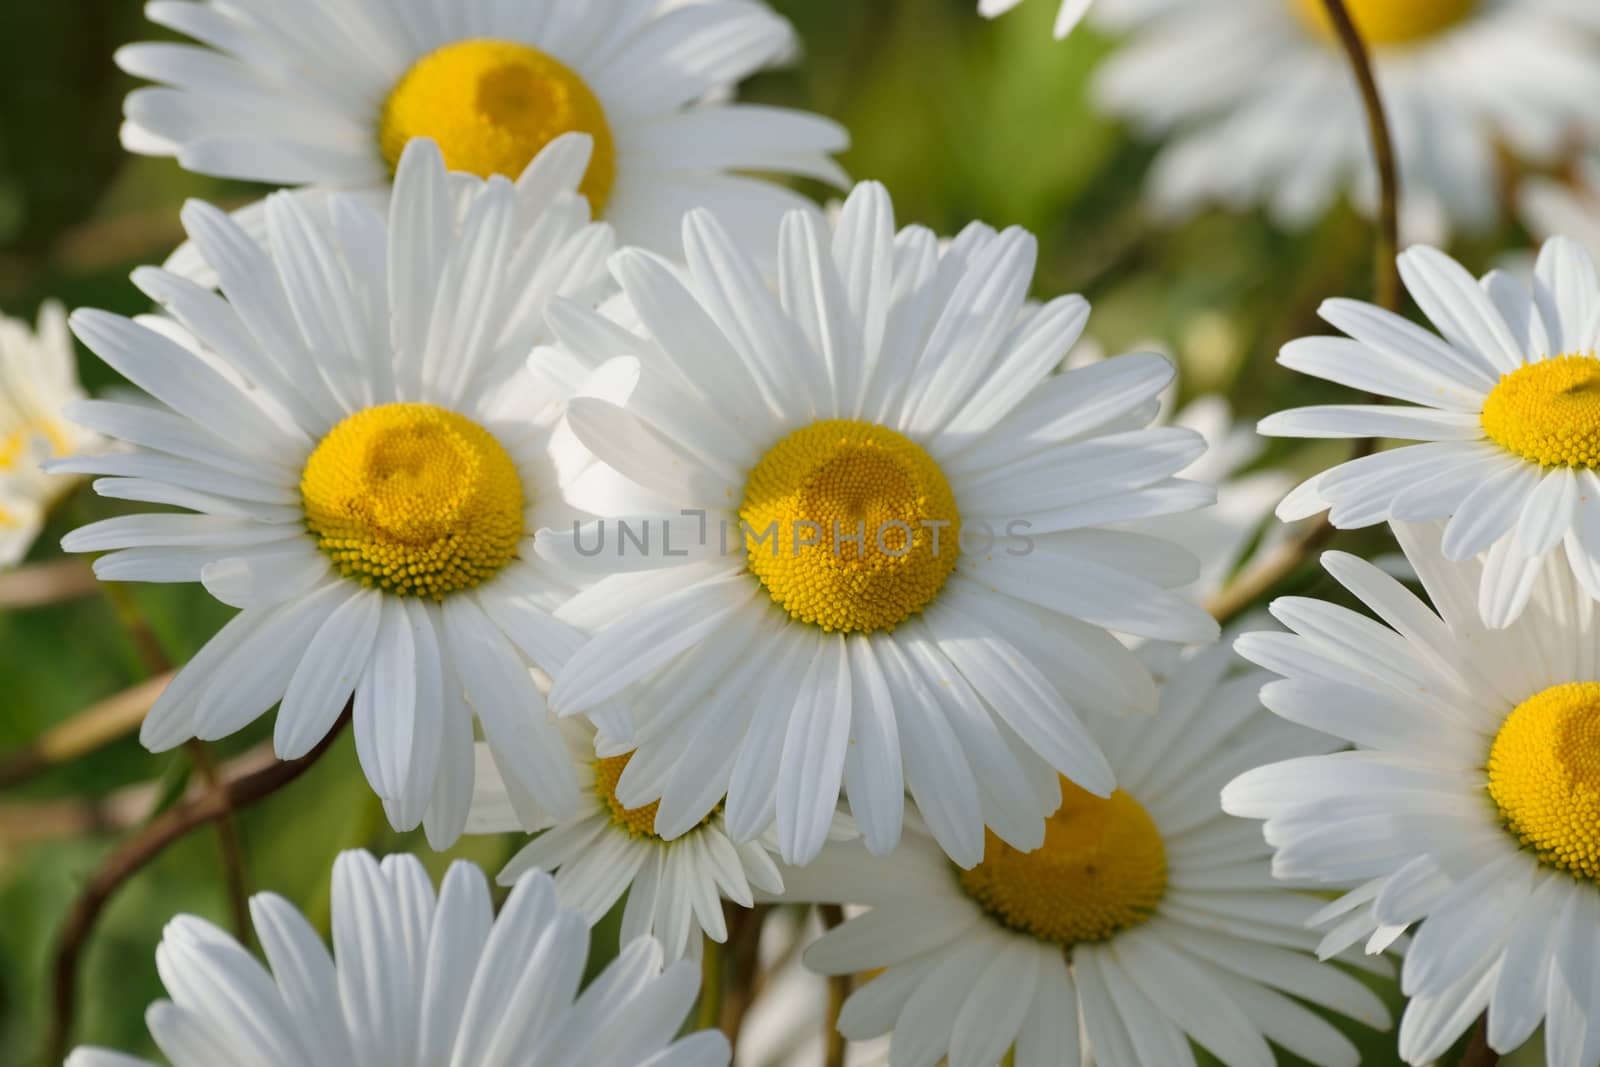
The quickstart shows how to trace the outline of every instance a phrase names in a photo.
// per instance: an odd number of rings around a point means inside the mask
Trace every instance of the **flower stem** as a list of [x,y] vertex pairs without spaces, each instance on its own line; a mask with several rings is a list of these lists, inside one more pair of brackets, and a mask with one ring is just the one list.
[[[844,1067],[846,1056],[847,1042],[838,1027],[839,1016],[851,990],[850,975],[830,976],[828,983],[829,998],[824,1027],[825,1067]],[[832,930],[844,922],[843,909],[837,905],[818,905],[819,916],[825,929]]]
[[[1376,304],[1389,311],[1398,313],[1401,303],[1401,280],[1398,272],[1400,180],[1392,132],[1368,49],[1343,0],[1322,0],[1356,81],[1364,107],[1381,196],[1375,237],[1374,289]],[[1297,571],[1335,532],[1325,513],[1305,528],[1299,536],[1239,575],[1206,607],[1224,625],[1266,596],[1283,580]],[[1360,458],[1375,451],[1377,442],[1370,438],[1354,441],[1351,458]]]
[[1500,1055],[1489,1046],[1487,1036],[1487,1014],[1479,1019],[1472,1031],[1472,1035],[1458,1067],[1496,1067],[1500,1062]]
[[307,771],[335,743],[352,716],[349,704],[335,726],[314,750],[298,760],[279,762],[239,778],[223,781],[213,790],[169,808],[150,820],[141,830],[106,858],[74,901],[61,935],[53,967],[53,1009],[43,1063],[60,1064],[69,1050],[76,1011],[76,986],[80,960],[98,917],[118,889],[162,854],[166,848],[197,828],[257,802],[287,786]]

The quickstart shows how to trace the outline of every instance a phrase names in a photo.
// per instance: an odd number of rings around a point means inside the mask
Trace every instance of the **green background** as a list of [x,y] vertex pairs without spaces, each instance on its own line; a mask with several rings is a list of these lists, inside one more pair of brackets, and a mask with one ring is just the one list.
[[[1309,232],[1288,235],[1255,214],[1207,214],[1175,228],[1157,227],[1141,207],[1140,188],[1154,149],[1090,109],[1085,81],[1113,43],[1084,32],[1061,44],[1050,37],[1053,0],[1034,0],[995,24],[976,17],[974,0],[788,0],[775,4],[796,22],[807,50],[800,65],[760,76],[746,86],[746,98],[806,107],[842,120],[855,140],[844,160],[854,177],[882,179],[892,191],[901,223],[918,221],[950,233],[974,218],[1029,227],[1042,239],[1037,295],[1082,292],[1095,304],[1089,331],[1112,351],[1157,340],[1178,355],[1186,394],[1221,391],[1249,417],[1328,394],[1271,362],[1284,340],[1320,329],[1313,312],[1322,297],[1371,293],[1371,228],[1342,205]],[[31,317],[43,298],[137,314],[147,308],[126,277],[137,264],[160,261],[180,239],[176,210],[188,196],[241,205],[263,190],[184,174],[173,162],[125,156],[116,139],[122,95],[133,85],[109,59],[116,45],[156,35],[133,3],[105,0],[0,1],[0,312]],[[180,755],[151,756],[129,738],[0,795],[0,1064],[31,1063],[41,1035],[49,956],[66,907],[118,834],[59,830],[116,808],[118,790],[141,783],[180,784],[188,761]],[[197,832],[124,887],[103,917],[84,961],[77,1038],[133,1051],[150,1051],[142,1020],[145,1004],[161,995],[153,952],[165,919],[182,910],[228,922],[212,835]],[[330,862],[340,849],[416,850],[437,874],[450,858],[431,854],[419,835],[393,834],[359,774],[347,736],[306,778],[242,816],[252,888],[280,891],[326,926]],[[140,661],[107,600],[91,598],[44,609],[0,613],[0,755],[93,702],[141,680]],[[191,656],[229,615],[197,586],[131,588],[175,662]],[[85,517],[111,514],[114,506],[82,495],[65,506],[34,550],[33,561],[57,557],[59,535]],[[1475,270],[1526,240],[1509,222],[1502,232],[1455,250]],[[1338,457],[1337,448],[1276,446],[1262,459],[1311,469]],[[468,838],[454,851],[496,870],[517,841]],[[1397,1064],[1391,1036],[1356,1029],[1369,1064]],[[251,749],[270,737],[270,717],[217,748],[223,758]],[[117,384],[112,372],[83,355],[83,378],[92,391]],[[1309,570],[1290,583],[1334,596]],[[1355,550],[1382,550],[1380,536],[1346,539]],[[596,952],[606,956],[615,935],[601,928]]]

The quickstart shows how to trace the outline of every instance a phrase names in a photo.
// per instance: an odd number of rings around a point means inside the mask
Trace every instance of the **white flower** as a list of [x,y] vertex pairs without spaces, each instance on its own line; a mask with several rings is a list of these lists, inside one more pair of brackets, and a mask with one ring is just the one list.
[[[840,1032],[854,1040],[892,1032],[889,1063],[925,1067],[947,1056],[950,1067],[993,1067],[1012,1049],[1015,1067],[1046,1067],[1092,1061],[1102,1067],[1193,1067],[1192,1041],[1232,1067],[1276,1063],[1269,1042],[1314,1064],[1355,1065],[1358,1051],[1331,1023],[1296,1000],[1382,1028],[1389,1022],[1383,1003],[1354,976],[1310,957],[1317,936],[1305,928],[1322,901],[1275,885],[1257,828],[1223,814],[1216,797],[1229,778],[1264,761],[1330,750],[1328,739],[1267,716],[1256,701],[1260,675],[1228,677],[1229,651],[1221,647],[1193,654],[1167,682],[1155,718],[1092,722],[1117,773],[1120,790],[1103,800],[1063,782],[1064,799],[1041,848],[1024,854],[990,835],[982,864],[961,872],[924,838],[910,834],[895,855],[877,860],[847,845],[830,846],[810,868],[784,871],[789,899],[865,904],[871,909],[820,939],[805,955],[807,965],[827,975],[883,971],[852,994],[839,1017]],[[1364,961],[1382,973],[1383,960]]]
[[1528,1041],[1543,1020],[1548,1063],[1572,1067],[1600,1064],[1600,801],[1600,624],[1595,605],[1559,557],[1542,564],[1537,594],[1516,623],[1501,632],[1486,629],[1473,606],[1482,564],[1444,558],[1438,526],[1397,524],[1396,531],[1432,602],[1432,608],[1374,566],[1342,552],[1324,555],[1327,571],[1381,621],[1319,601],[1284,597],[1272,609],[1293,634],[1253,633],[1238,641],[1239,654],[1283,676],[1265,687],[1261,698],[1277,715],[1348,740],[1357,750],[1273,763],[1240,776],[1222,795],[1227,811],[1264,820],[1278,876],[1360,888],[1323,917],[1340,920],[1323,949],[1336,952],[1368,935],[1379,950],[1412,923],[1421,923],[1406,952],[1401,985],[1409,1000],[1400,1031],[1400,1052],[1410,1064],[1433,1062],[1487,1009],[1489,1044],[1504,1053]]
[[[689,208],[706,207],[742,231],[765,234],[782,213],[806,201],[776,183],[742,176],[745,171],[800,175],[843,183],[843,174],[828,156],[848,143],[843,129],[816,115],[720,100],[741,79],[789,51],[793,29],[764,5],[743,0],[706,0],[665,10],[657,0],[316,0],[182,3],[156,0],[146,8],[150,19],[196,39],[200,44],[140,43],[119,49],[117,61],[127,72],[159,83],[128,96],[122,142],[132,152],[176,157],[185,168],[208,174],[290,185],[372,190],[382,195],[410,138],[437,140],[452,170],[517,178],[541,150],[568,132],[588,133],[597,145],[581,186],[597,214],[613,224],[624,242],[675,251],[680,218]],[[518,194],[538,198],[537,181],[521,180]],[[258,216],[240,220],[253,231],[262,224]]]
[[307,205],[297,194],[277,194],[266,204],[267,241],[258,244],[223,213],[200,203],[184,209],[192,241],[221,279],[222,296],[161,270],[140,270],[134,280],[174,317],[139,324],[105,312],[78,312],[72,324],[87,345],[156,400],[154,404],[88,402],[73,409],[74,419],[136,447],[129,453],[62,461],[57,469],[108,476],[95,484],[102,495],[176,506],[198,514],[136,514],[95,523],[66,537],[68,550],[106,552],[94,565],[105,581],[201,581],[215,597],[242,610],[180,673],[150,712],[140,737],[153,750],[230,735],[280,702],[274,743],[281,758],[302,756],[324,737],[351,695],[360,763],[398,828],[425,823],[437,848],[458,836],[471,799],[474,714],[503,769],[553,811],[573,810],[577,783],[527,667],[556,668],[580,641],[549,613],[573,587],[534,555],[533,532],[570,515],[561,490],[591,459],[558,430],[561,402],[580,384],[561,385],[557,367],[538,380],[526,370],[526,355],[543,331],[542,308],[558,292],[593,299],[614,241],[607,227],[588,224],[583,201],[545,172],[531,175],[546,193],[523,225],[510,183],[496,178],[457,198],[432,142],[417,141],[402,163],[389,228],[359,200]]
[[1349,300],[1329,300],[1321,316],[1350,336],[1302,338],[1284,347],[1279,362],[1304,373],[1408,403],[1401,405],[1331,405],[1285,411],[1261,421],[1261,433],[1297,437],[1390,437],[1426,442],[1343,463],[1303,484],[1279,506],[1280,518],[1300,518],[1327,509],[1335,527],[1356,528],[1388,520],[1415,521],[1449,518],[1442,550],[1453,561],[1488,552],[1478,601],[1485,620],[1497,629],[1517,618],[1532,593],[1544,556],[1565,554],[1585,589],[1600,598],[1600,413],[1600,283],[1588,254],[1571,241],[1556,238],[1542,247],[1531,289],[1503,272],[1493,272],[1480,282],[1450,258],[1430,248],[1414,248],[1400,257],[1401,272],[1413,298],[1439,331],[1439,337],[1379,308]]
[[1213,491],[1172,476],[1199,456],[1204,443],[1189,430],[1147,427],[1172,368],[1158,356],[1132,355],[1057,377],[1050,375],[1088,319],[1084,300],[1066,296],[1018,319],[1034,271],[1035,239],[974,224],[942,253],[935,234],[915,226],[895,235],[892,206],[881,186],[858,187],[833,233],[812,213],[792,213],[783,223],[778,294],[769,291],[749,255],[707,214],[685,219],[686,268],[631,249],[611,264],[650,339],[569,304],[552,308],[551,325],[569,352],[592,360],[627,352],[644,365],[629,407],[581,397],[569,407],[568,424],[606,465],[574,500],[600,514],[653,518],[654,549],[631,548],[616,523],[539,538],[541,553],[610,576],[563,608],[560,617],[597,636],[557,674],[550,705],[563,715],[584,710],[640,682],[649,695],[632,703],[646,722],[639,752],[662,772],[622,788],[629,807],[660,799],[662,821],[690,826],[722,799],[733,840],[751,841],[776,821],[783,856],[802,863],[823,845],[843,782],[854,816],[874,852],[895,847],[908,789],[948,852],[969,867],[981,854],[985,823],[1019,847],[1037,847],[1057,798],[1056,771],[1104,796],[1116,782],[1079,715],[1149,709],[1155,692],[1147,672],[1107,630],[1178,641],[1214,639],[1214,621],[1168,589],[1194,580],[1196,563],[1166,541],[1103,528],[1106,523],[1202,507]]
[[[579,994],[590,938],[581,916],[559,906],[549,877],[534,872],[518,882],[496,918],[482,871],[463,860],[452,864],[437,895],[420,861],[409,855],[388,856],[381,864],[365,851],[341,854],[334,868],[332,906],[334,956],[292,904],[272,893],[258,894],[249,902],[253,923],[270,971],[226,933],[200,918],[181,915],[167,926],[155,960],[170,1000],[155,1001],[145,1016],[152,1037],[173,1067],[249,1064],[264,1067],[514,1067],[726,1067],[730,1051],[721,1033],[707,1030],[674,1040],[699,990],[699,972],[691,962],[663,968],[661,948],[647,937],[632,942]],[[140,1067],[148,1061],[101,1049],[79,1048],[67,1058],[67,1067]]]
[[[563,735],[580,790],[579,811],[566,818],[551,817],[527,796],[508,786],[480,745],[477,784],[467,829],[469,833],[538,833],[497,875],[501,884],[512,884],[529,868],[551,871],[561,903],[580,912],[591,925],[600,921],[626,891],[628,898],[622,917],[622,940],[648,935],[658,939],[669,959],[701,956],[702,934],[719,944],[729,938],[721,900],[726,899],[746,909],[754,905],[756,893],[781,893],[784,884],[771,854],[778,849],[770,834],[745,844],[731,841],[720,810],[684,827],[661,825],[656,804],[630,809],[617,799],[618,783],[633,762],[633,752],[601,756],[596,749],[594,728],[580,718],[562,722]],[[851,836],[845,823],[838,824],[833,836]],[[659,772],[642,761],[634,774]]]
[[[1209,201],[1236,207],[1264,204],[1279,221],[1298,228],[1317,218],[1346,190],[1369,212],[1377,201],[1367,123],[1347,60],[1333,37],[1322,0],[1107,0],[1096,11],[1131,33],[1098,75],[1097,94],[1108,109],[1129,117],[1152,136],[1168,137],[1151,174],[1150,196],[1164,210],[1184,214]],[[1354,20],[1368,41],[1394,135],[1403,187],[1404,230],[1411,240],[1442,241],[1454,227],[1479,231],[1498,219],[1501,145],[1526,158],[1548,162],[1558,157],[1572,139],[1600,129],[1600,7],[1577,0],[1346,0]]]
[[62,307],[50,302],[41,308],[36,331],[22,321],[0,315],[0,569],[16,564],[26,555],[40,531],[50,506],[78,482],[74,477],[44,474],[40,465],[50,458],[96,448],[100,436],[71,424],[63,416],[64,409],[86,396],[78,381],[74,350]]
[[[1054,34],[1057,39],[1065,38],[1080,22],[1092,4],[1094,0],[1061,0],[1060,9],[1054,27]],[[978,9],[981,15],[988,18],[994,18],[1011,10],[1020,4],[1023,0],[978,0]]]
[[1571,185],[1547,178],[1530,176],[1518,188],[1518,204],[1522,221],[1535,236],[1541,239],[1564,235],[1580,242],[1592,257],[1600,254],[1600,154],[1589,154],[1577,163],[1575,181]]

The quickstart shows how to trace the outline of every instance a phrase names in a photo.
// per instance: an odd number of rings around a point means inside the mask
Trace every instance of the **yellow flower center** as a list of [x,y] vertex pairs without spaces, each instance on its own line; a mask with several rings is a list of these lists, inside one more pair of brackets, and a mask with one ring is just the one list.
[[1565,683],[1544,690],[1517,706],[1502,725],[1492,745],[1488,764],[1489,792],[1509,830],[1544,863],[1590,881],[1600,881],[1600,682]]
[[382,108],[379,145],[391,168],[396,167],[407,144],[415,137],[428,137],[438,143],[449,169],[490,177],[497,174],[515,179],[549,143],[565,133],[585,132],[594,139],[593,157],[580,189],[598,216],[603,210],[616,176],[616,150],[603,106],[582,78],[560,61],[532,47],[508,41],[475,38],[446,45],[422,57],[400,79]]
[[[1345,0],[1347,10],[1366,43],[1377,46],[1404,45],[1439,35],[1466,18],[1476,5],[1477,0]],[[1335,34],[1323,0],[1293,0],[1296,13],[1322,36],[1331,39]]]
[[1166,852],[1161,834],[1145,808],[1120,788],[1108,798],[1098,798],[1062,778],[1063,805],[1047,820],[1045,843],[1034,852],[1022,853],[987,831],[984,859],[973,869],[959,873],[960,887],[1001,925],[1067,947],[1082,942],[1099,942],[1149,919],[1162,898],[1167,884]]
[[389,404],[366,409],[342,420],[320,441],[303,470],[301,489],[308,528],[344,575],[398,594],[438,598],[489,579],[514,557],[524,532],[524,490],[513,460],[490,433],[465,416],[428,404]]
[[593,762],[596,782],[595,789],[602,797],[614,824],[631,835],[657,838],[654,828],[660,801],[654,802],[638,808],[625,808],[617,796],[616,790],[619,779],[634,754],[630,752],[619,756],[598,758]]
[[859,420],[820,421],[794,432],[767,452],[749,476],[741,507],[749,567],[779,605],[793,617],[829,631],[862,632],[891,629],[925,607],[938,592],[958,561],[960,520],[953,494],[941,470],[921,447],[893,430]]
[[1592,467],[1600,465],[1600,358],[1590,355],[1565,355],[1526,365],[1503,377],[1485,400],[1480,420],[1487,436],[1506,450],[1545,467]]
[[27,423],[0,435],[0,472],[9,472],[15,469],[24,455],[28,453],[30,443],[36,438],[42,438],[48,443],[51,455],[57,457],[66,455],[73,449],[64,428],[49,419],[41,419]]

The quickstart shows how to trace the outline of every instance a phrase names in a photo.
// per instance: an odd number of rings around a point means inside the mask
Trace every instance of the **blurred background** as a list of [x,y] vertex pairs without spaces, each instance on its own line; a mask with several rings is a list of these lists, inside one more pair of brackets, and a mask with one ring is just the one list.
[[[1179,360],[1184,397],[1220,392],[1244,418],[1310,400],[1318,387],[1274,365],[1277,347],[1292,337],[1321,331],[1314,313],[1323,296],[1371,294],[1371,228],[1345,205],[1305,234],[1285,234],[1257,214],[1205,214],[1173,229],[1156,225],[1141,207],[1140,190],[1153,149],[1090,109],[1085,82],[1112,42],[1082,31],[1063,44],[1049,34],[1056,4],[1034,0],[998,23],[977,19],[970,0],[773,0],[797,24],[807,52],[802,64],[748,82],[745,98],[804,107],[842,120],[855,140],[843,162],[855,177],[881,179],[891,188],[902,224],[917,220],[949,234],[973,219],[1027,226],[1042,239],[1038,296],[1080,291],[1094,303],[1090,334],[1110,352],[1156,342]],[[127,156],[116,141],[123,95],[134,85],[110,60],[118,44],[157,36],[133,0],[2,0],[0,18],[0,312],[31,319],[46,298],[135,314],[148,309],[126,277],[135,265],[161,261],[180,240],[177,209],[190,196],[233,206],[259,197],[264,189],[184,174],[173,161]],[[49,961],[63,917],[83,881],[115,842],[184,788],[190,760],[181,753],[150,756],[130,734],[74,762],[17,780],[6,761],[48,728],[148,677],[112,598],[85,582],[79,597],[49,607],[15,608],[0,597],[0,1065],[32,1063],[47,1008]],[[449,856],[431,855],[420,835],[395,835],[356,768],[349,734],[304,779],[241,816],[251,888],[282,892],[326,928],[330,863],[339,849],[416,850],[437,873],[459,854],[496,870],[519,842],[469,838]],[[83,962],[77,1039],[133,1051],[149,1052],[143,1006],[161,995],[152,955],[165,919],[182,910],[229,922],[212,833],[192,834],[122,889],[102,919]],[[197,586],[126,587],[171,662],[186,661],[230,614]],[[32,565],[58,560],[61,533],[116,507],[82,492],[62,505],[29,557]],[[1477,272],[1527,239],[1508,222],[1506,230],[1452,250]],[[271,716],[215,748],[222,760],[261,758]],[[1278,444],[1259,461],[1316,469],[1337,456]],[[1351,1028],[1372,1065],[1395,1064],[1391,1037]],[[114,374],[80,351],[83,382],[92,393],[117,385]],[[615,950],[612,926],[598,933],[597,962]],[[1335,595],[1308,570],[1299,580],[1320,595]],[[1538,1064],[1537,1049],[1506,1063]]]

